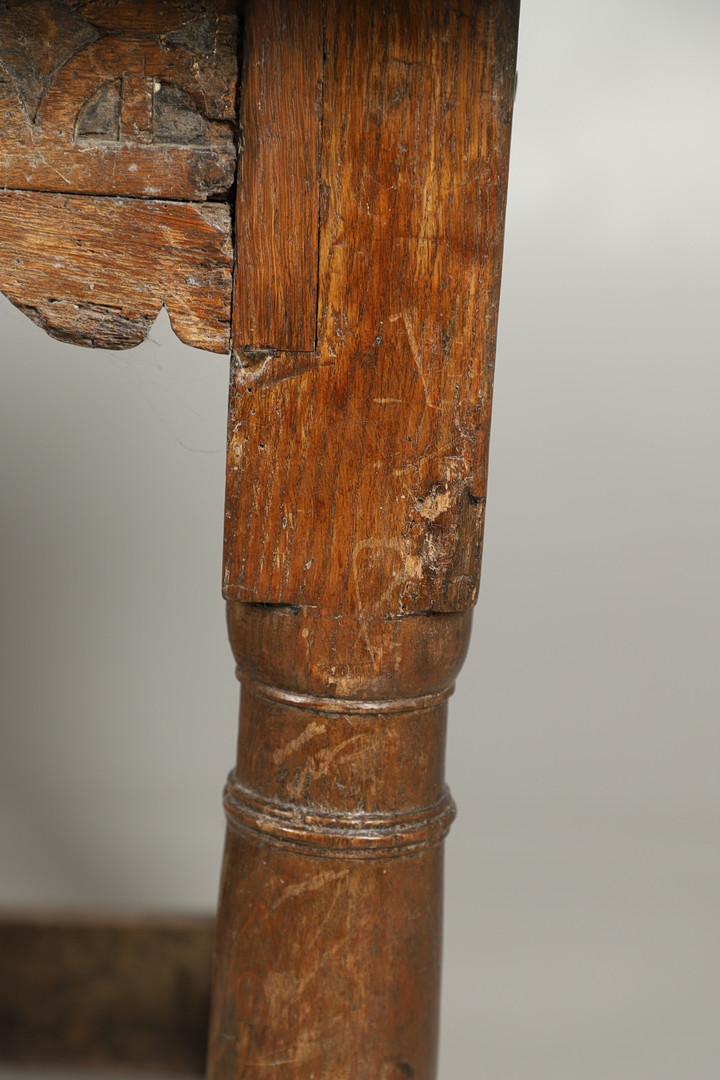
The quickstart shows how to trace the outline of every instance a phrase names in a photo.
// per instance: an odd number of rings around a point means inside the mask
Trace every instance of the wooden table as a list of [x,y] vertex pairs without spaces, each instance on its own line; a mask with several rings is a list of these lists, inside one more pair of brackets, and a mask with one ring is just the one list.
[[[428,1080],[435,1075],[439,992],[443,839],[456,812],[443,778],[447,700],[466,651],[479,582],[495,340],[517,33],[518,0],[271,1],[240,6],[233,0],[32,0],[0,7],[0,290],[52,335],[90,346],[122,349],[142,341],[162,304],[182,341],[231,355],[224,582],[230,638],[242,687],[238,759],[224,792],[228,825],[215,944],[207,1071],[214,1080],[279,1076],[292,1080]],[[0,988],[0,1034],[7,1059],[198,1069],[204,1049],[210,925],[178,923],[114,924],[7,923],[0,931],[9,963]]]

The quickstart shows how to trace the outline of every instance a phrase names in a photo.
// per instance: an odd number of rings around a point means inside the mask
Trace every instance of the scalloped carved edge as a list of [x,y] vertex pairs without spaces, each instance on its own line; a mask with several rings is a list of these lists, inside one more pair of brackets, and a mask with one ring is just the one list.
[[84,346],[122,350],[140,344],[146,337],[162,306],[166,306],[174,332],[184,343],[213,352],[228,353],[229,343],[233,256],[229,207],[224,204],[201,204],[98,197],[53,195],[28,192],[0,192],[0,290],[23,312],[55,338]]

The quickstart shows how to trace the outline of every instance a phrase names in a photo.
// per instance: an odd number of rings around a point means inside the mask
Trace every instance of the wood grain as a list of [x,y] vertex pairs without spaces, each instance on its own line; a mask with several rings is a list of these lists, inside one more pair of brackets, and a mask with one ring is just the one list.
[[[478,584],[518,13],[516,0],[372,0],[362,4],[328,0],[325,10],[317,349],[249,348],[237,323],[231,383],[227,474],[225,587],[230,635],[242,687],[238,755],[224,795],[228,826],[222,878],[208,1058],[208,1080],[408,1080],[433,1080],[436,1074],[442,899],[442,843],[455,811],[444,781],[446,701],[464,656]],[[285,288],[274,238],[261,252],[258,263]],[[293,113],[278,95],[278,131],[293,133]],[[300,216],[312,209],[299,190]]]
[[26,1065],[125,1070],[202,1076],[206,1043],[214,922],[213,918],[65,917],[48,915],[0,917],[0,1062]]
[[477,598],[485,501],[487,454],[515,60],[517,4],[514,0],[373,2],[357,5],[327,0],[325,51],[318,328],[316,355],[287,352],[235,356],[229,422],[225,597],[253,602],[310,605],[339,611],[388,613],[463,610]]
[[0,4],[0,187],[25,190],[199,200],[228,193],[234,181],[236,160],[236,104],[238,24],[236,0],[150,0],[142,5],[125,0],[98,0],[68,4],[58,0],[26,0],[21,4]]
[[280,0],[271,0],[264,4],[252,4],[246,9],[240,113],[242,140],[238,174],[237,219],[237,273],[233,340],[235,349],[314,350],[316,335],[317,277],[323,53],[323,0],[290,5]]
[[228,352],[233,258],[229,208],[222,204],[201,204],[0,191],[0,289],[9,299],[54,337],[81,345],[117,349],[130,348],[144,340],[162,305],[166,307],[175,333],[187,344],[216,352]]
[[442,843],[455,811],[443,777],[447,698],[465,654],[470,626],[469,612],[396,619],[342,616],[316,610],[229,603],[230,635],[243,688],[237,762],[224,795],[228,824],[220,902],[209,1041],[208,1080],[379,1080],[433,1080],[437,1053],[442,899]]

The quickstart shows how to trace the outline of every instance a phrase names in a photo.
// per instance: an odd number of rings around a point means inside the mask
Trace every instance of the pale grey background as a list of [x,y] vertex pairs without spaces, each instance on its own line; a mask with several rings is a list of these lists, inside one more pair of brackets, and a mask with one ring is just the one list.
[[[442,1080],[689,1080],[716,1076],[720,1059],[720,794],[718,410],[720,5],[714,2],[524,0],[482,586],[471,651],[451,711],[448,775],[461,812],[448,843]],[[227,360],[191,351],[174,341],[163,314],[146,345],[124,354],[86,352],[52,342],[4,301],[0,305],[1,683],[0,902],[184,910],[214,907],[223,829],[219,793],[234,750],[237,696],[219,592]]]

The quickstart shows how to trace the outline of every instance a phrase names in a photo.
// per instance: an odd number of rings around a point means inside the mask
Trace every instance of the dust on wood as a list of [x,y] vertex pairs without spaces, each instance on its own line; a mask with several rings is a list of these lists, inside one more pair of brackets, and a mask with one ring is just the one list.
[[130,348],[144,340],[163,303],[175,332],[184,343],[215,352],[228,352],[233,258],[229,207],[223,204],[204,204],[0,191],[0,291],[54,337],[82,345],[115,349]]
[[142,5],[125,0],[91,0],[70,5],[59,0],[27,0],[22,4],[0,4],[0,186],[14,189],[197,200],[226,195],[234,182],[236,161],[236,102],[238,38],[238,5],[232,0],[150,0]]

